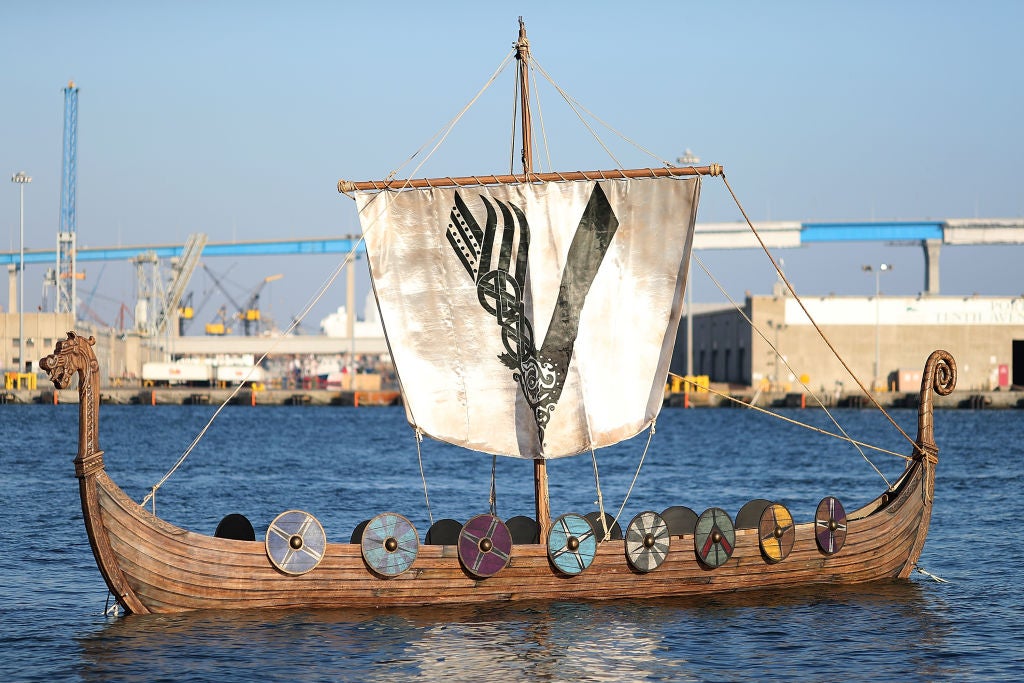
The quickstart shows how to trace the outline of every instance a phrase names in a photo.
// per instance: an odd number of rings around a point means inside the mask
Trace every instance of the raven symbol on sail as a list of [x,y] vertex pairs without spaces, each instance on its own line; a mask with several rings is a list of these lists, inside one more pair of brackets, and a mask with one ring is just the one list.
[[[482,229],[457,191],[447,232],[447,239],[476,285],[479,303],[498,323],[505,352],[498,357],[512,372],[533,414],[541,444],[548,424],[563,389],[579,328],[580,316],[586,297],[618,226],[618,221],[603,190],[596,183],[570,244],[555,306],[545,339],[539,348],[535,346],[533,326],[526,314],[524,298],[531,232],[525,215],[519,206],[479,195],[487,213]],[[501,229],[499,235],[498,216],[501,212]]]

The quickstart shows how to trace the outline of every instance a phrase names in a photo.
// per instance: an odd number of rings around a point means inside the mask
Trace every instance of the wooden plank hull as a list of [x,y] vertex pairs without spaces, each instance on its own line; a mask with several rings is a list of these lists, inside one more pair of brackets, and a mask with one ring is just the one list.
[[725,564],[713,570],[698,563],[691,535],[672,537],[670,554],[659,568],[647,574],[634,571],[626,560],[623,540],[601,543],[592,565],[579,575],[564,576],[550,563],[544,545],[515,545],[509,565],[490,579],[475,579],[463,569],[455,546],[422,546],[410,570],[390,579],[373,574],[363,560],[359,544],[329,543],[320,565],[306,574],[292,577],[277,570],[269,560],[263,541],[237,541],[196,534],[166,523],[132,501],[102,470],[82,483],[95,488],[94,505],[86,517],[93,524],[92,535],[104,537],[110,552],[96,555],[101,570],[125,607],[132,612],[173,612],[198,609],[228,609],[262,607],[353,608],[488,603],[528,600],[593,600],[687,596],[826,583],[849,584],[908,576],[927,534],[934,466],[926,461],[914,461],[886,505],[880,499],[849,515],[847,540],[841,551],[828,557],[817,548],[812,523],[797,524],[795,545],[786,560],[770,565],[761,555],[757,529],[737,530],[735,552]]
[[818,549],[813,522],[796,525],[794,549],[780,563],[770,563],[762,556],[757,529],[737,530],[733,555],[714,570],[698,562],[692,534],[672,537],[666,560],[653,572],[643,573],[630,568],[622,540],[599,544],[592,565],[573,577],[560,573],[548,558],[545,544],[513,545],[508,566],[487,579],[475,578],[462,567],[455,545],[422,545],[408,571],[387,579],[371,572],[357,544],[327,543],[321,562],[309,572],[291,576],[274,567],[263,541],[237,541],[193,533],[162,521],[130,498],[106,473],[98,440],[99,382],[92,340],[68,332],[68,339],[58,342],[55,353],[39,362],[58,388],[65,388],[75,373],[79,374],[79,451],[75,461],[86,530],[100,571],[115,598],[129,613],[161,613],[200,609],[283,608],[373,608],[403,606],[483,604],[515,601],[636,599],[704,595],[821,584],[853,584],[909,576],[920,554],[930,522],[938,450],[933,436],[932,390],[947,396],[955,385],[956,365],[947,351],[934,351],[925,367],[915,450],[902,477],[889,491],[847,516],[846,544],[830,556]]

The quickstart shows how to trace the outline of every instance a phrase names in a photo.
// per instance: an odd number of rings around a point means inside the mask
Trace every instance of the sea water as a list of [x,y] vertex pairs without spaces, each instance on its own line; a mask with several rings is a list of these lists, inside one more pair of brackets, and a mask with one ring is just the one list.
[[[553,681],[858,680],[1024,680],[1024,613],[1021,602],[1024,562],[1018,508],[1022,492],[1024,412],[948,410],[936,414],[936,439],[940,447],[934,514],[920,565],[947,584],[916,573],[910,580],[847,588],[827,586],[699,599],[548,603],[392,610],[253,610],[117,617],[103,615],[110,601],[86,540],[72,461],[77,445],[77,406],[1,406],[0,411],[0,512],[5,563],[0,589],[0,681],[267,681],[532,680]],[[259,538],[277,513],[298,508],[318,516],[331,541],[347,541],[358,522],[388,510],[406,515],[423,535],[432,521],[448,516],[462,521],[489,510],[493,463],[498,515],[533,514],[531,463],[476,454],[427,440],[419,448],[400,408],[229,407],[155,497],[157,513],[172,523],[211,534],[222,516],[237,511],[252,519]],[[684,504],[699,512],[715,505],[734,514],[747,499],[766,498],[786,504],[798,522],[810,520],[820,498],[835,494],[850,511],[879,493],[904,467],[900,458],[857,449],[841,441],[746,410],[665,409],[648,450],[644,436],[596,453],[596,462],[588,455],[550,462],[552,514],[595,511],[600,503],[625,526],[640,511]],[[138,501],[180,457],[215,409],[208,406],[102,406],[100,440],[109,474]],[[836,410],[835,417],[854,438],[906,454],[905,439],[875,411]],[[785,416],[837,431],[821,411],[791,410]],[[916,435],[916,411],[893,412],[903,430]]]

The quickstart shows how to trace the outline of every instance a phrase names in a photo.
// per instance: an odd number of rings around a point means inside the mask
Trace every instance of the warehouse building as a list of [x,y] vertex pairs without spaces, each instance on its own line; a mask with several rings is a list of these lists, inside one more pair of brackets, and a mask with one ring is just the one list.
[[[916,391],[920,386],[920,372],[930,352],[940,348],[952,353],[958,364],[958,389],[985,391],[1024,388],[1024,297],[939,296],[809,297],[802,300],[807,313],[795,298],[778,292],[771,296],[747,296],[740,311],[731,306],[695,309],[692,322],[692,366],[689,374],[709,376],[711,382],[776,391],[800,391],[804,382],[812,391],[828,394],[856,390],[856,385],[811,323],[810,317],[865,386],[888,391]],[[687,320],[683,317],[670,370],[676,374],[687,375]],[[762,332],[752,332],[751,323]],[[772,350],[774,344],[782,358]]]

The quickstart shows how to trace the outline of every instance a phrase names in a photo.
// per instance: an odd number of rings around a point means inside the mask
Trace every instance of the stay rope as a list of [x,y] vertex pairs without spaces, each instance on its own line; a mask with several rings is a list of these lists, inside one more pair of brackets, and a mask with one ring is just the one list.
[[605,513],[602,489],[600,482],[599,470],[597,462],[595,450],[591,447],[590,451],[592,458],[592,463],[598,500],[597,500],[599,516],[603,531],[602,537],[602,541],[608,540],[609,535],[609,526],[605,517]]
[[[622,138],[640,149],[644,149],[616,131],[590,112],[561,88],[536,60],[531,54],[530,63],[555,89],[563,98],[573,112],[584,126],[613,161],[618,168],[622,168],[623,166],[586,119],[580,114],[581,110],[613,132],[617,133]],[[648,152],[654,159],[658,157]]]
[[[871,402],[916,450],[916,441],[902,429],[857,376],[838,352],[830,340],[810,314],[805,305],[767,247],[761,236],[746,212],[723,172],[722,180],[745,221],[780,278],[799,305],[818,334],[834,356]],[[613,161],[620,167],[614,155],[580,113],[582,111],[621,139],[653,158],[659,157],[613,127],[585,107],[569,94],[565,92],[531,55],[531,65],[555,88]],[[907,456],[858,442],[850,437],[817,395],[802,381],[802,386],[815,400],[843,435],[833,435],[854,445],[862,456],[891,489],[891,485],[884,475],[865,454],[861,447],[866,447],[907,459]],[[789,370],[793,369],[775,346],[760,329],[756,327],[742,309],[716,281],[715,283],[761,338],[770,345],[777,357],[782,359]],[[714,280],[700,259],[694,254],[695,259],[703,270]],[[781,417],[769,410],[765,413]],[[664,165],[669,166],[669,161],[661,160]],[[812,429],[810,425],[800,425]]]
[[914,460],[914,458],[901,453],[854,439],[845,433],[838,434],[813,425],[808,424],[744,401],[736,397],[717,390],[713,388],[700,385],[690,378],[678,375],[674,373],[669,373],[670,376],[692,386],[696,389],[710,393],[748,409],[755,411],[816,433],[843,441],[860,448],[864,448],[895,457],[908,461]]
[[[746,321],[752,330],[766,343],[771,347],[777,359],[781,360],[794,376],[798,375],[788,361],[780,352],[776,346],[753,322],[742,307],[729,295],[719,282],[710,272],[700,258],[694,254],[693,259],[706,275]],[[891,489],[892,485],[877,466],[869,459],[857,441],[852,439],[818,395],[803,380],[799,380],[802,387],[809,394],[842,434],[842,438],[853,445],[858,451],[864,460],[870,465],[886,484],[887,488]],[[763,410],[764,413],[781,418],[784,417],[771,411]],[[793,420],[795,424],[809,428],[812,427]],[[741,401],[736,401],[745,404]]]
[[[617,523],[623,512],[638,479],[646,457],[649,451],[656,429],[656,420],[652,420],[649,430],[647,441],[643,450],[631,483],[613,520],[612,527]],[[595,471],[596,469],[596,458],[595,460]]]
[[266,358],[274,353],[283,342],[319,302],[343,271],[345,267],[355,260],[356,252],[363,240],[361,236],[347,255],[333,270],[317,291],[295,317],[281,336],[274,339],[270,346],[256,361],[246,374],[217,408],[203,427],[175,463],[150,490],[141,502],[142,507],[152,500],[152,512],[156,514],[155,494],[183,464],[206,434],[225,407],[231,403],[258,367],[262,365]]
[[905,432],[865,386],[840,355],[828,337],[813,318],[803,302],[767,247],[760,234],[753,224],[728,181],[724,170],[721,175],[722,180],[747,224],[774,268],[779,278],[786,286],[815,330],[834,356],[870,401],[887,419],[898,432],[906,438],[908,442],[916,448],[916,441]]
[[[365,239],[365,234],[375,225],[374,221],[368,226],[347,255],[334,269],[280,337],[264,352],[221,404],[174,464],[150,489],[142,501],[143,506],[151,502],[153,514],[156,514],[156,493],[184,463],[203,438],[225,407],[231,403],[257,368],[262,365],[266,358],[275,352],[283,341],[305,318],[321,300],[347,266],[355,260],[357,251]],[[450,134],[456,124],[490,86],[511,61],[515,54],[513,50],[505,58],[486,83],[452,120],[411,155],[397,168],[390,173],[388,179],[393,178],[407,165],[435,140],[437,141],[417,167],[416,172],[428,160]],[[417,448],[419,453],[419,442],[422,438],[422,432],[417,429]],[[423,473],[421,460],[421,475],[426,495],[426,482]],[[429,514],[429,498],[427,504]]]
[[431,527],[433,524],[433,518],[429,498],[429,494],[423,464],[421,445],[423,438],[423,430],[416,425],[414,431],[417,453],[417,457],[424,494],[428,517]]

